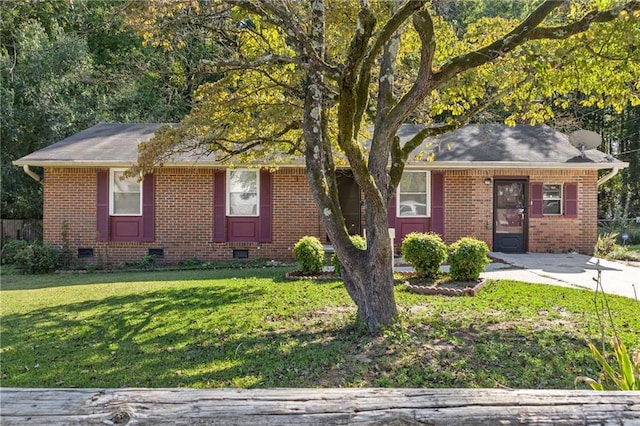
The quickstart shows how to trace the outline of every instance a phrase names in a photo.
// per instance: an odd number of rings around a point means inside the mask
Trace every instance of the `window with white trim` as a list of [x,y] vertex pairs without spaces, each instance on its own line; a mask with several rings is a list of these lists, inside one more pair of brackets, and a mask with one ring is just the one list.
[[560,184],[543,184],[543,215],[562,215],[563,196],[562,185]]
[[227,170],[227,216],[259,216],[259,170],[255,169],[238,169],[230,170]]
[[124,177],[126,169],[111,169],[109,185],[110,189],[110,197],[109,201],[110,209],[110,215],[119,216],[142,216],[142,183],[138,177]]
[[405,170],[402,177],[398,188],[397,197],[397,217],[430,217],[430,171],[419,171]]

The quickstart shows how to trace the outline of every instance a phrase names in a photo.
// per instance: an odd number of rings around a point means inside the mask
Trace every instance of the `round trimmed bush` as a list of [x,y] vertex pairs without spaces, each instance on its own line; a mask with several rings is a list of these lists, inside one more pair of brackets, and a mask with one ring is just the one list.
[[401,247],[402,256],[405,260],[414,267],[418,275],[433,278],[437,276],[442,262],[446,259],[447,253],[446,246],[439,235],[434,233],[417,233],[413,232],[406,235],[403,240]]
[[[353,245],[357,248],[362,250],[366,250],[366,240],[362,236],[358,235],[351,235],[350,238]],[[334,252],[331,257],[331,263],[334,268],[334,273],[339,276],[341,273],[341,265],[340,261]]]
[[450,275],[454,280],[463,281],[470,281],[477,280],[480,274],[490,262],[490,260],[487,255],[489,251],[487,244],[483,241],[470,237],[464,237],[449,246],[448,262],[450,267]]
[[293,249],[293,254],[299,266],[301,272],[308,274],[317,274],[321,272],[323,267],[325,264],[325,258],[323,245],[317,237],[309,236],[304,236],[296,243]]

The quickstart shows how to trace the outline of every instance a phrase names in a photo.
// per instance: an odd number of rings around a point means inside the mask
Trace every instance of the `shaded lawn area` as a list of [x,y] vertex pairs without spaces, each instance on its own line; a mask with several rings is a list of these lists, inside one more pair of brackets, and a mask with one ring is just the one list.
[[[249,269],[27,276],[2,273],[0,337],[0,378],[4,387],[339,387],[378,386],[407,387],[464,387],[573,388],[575,376],[597,377],[598,371],[585,344],[589,340],[600,342],[600,324],[595,306],[603,305],[603,299],[588,291],[507,281],[490,282],[474,297],[425,296],[410,293],[396,285],[396,293],[402,325],[375,338],[354,326],[355,308],[340,282],[286,281],[284,268]],[[630,348],[640,348],[640,308],[635,300],[610,296],[606,297],[618,332]]]

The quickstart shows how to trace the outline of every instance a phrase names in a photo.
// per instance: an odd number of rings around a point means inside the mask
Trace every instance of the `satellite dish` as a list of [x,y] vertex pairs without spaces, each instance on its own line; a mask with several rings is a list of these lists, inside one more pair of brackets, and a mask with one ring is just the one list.
[[597,133],[592,131],[586,130],[581,129],[574,132],[569,135],[569,142],[575,147],[582,150],[587,150],[596,149],[602,142],[602,137]]

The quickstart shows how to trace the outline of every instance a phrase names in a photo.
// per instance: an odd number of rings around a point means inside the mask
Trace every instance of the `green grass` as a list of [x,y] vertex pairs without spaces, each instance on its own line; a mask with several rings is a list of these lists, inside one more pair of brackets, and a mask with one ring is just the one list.
[[[455,298],[416,295],[395,287],[402,325],[375,338],[354,326],[355,308],[340,282],[286,281],[283,268],[190,271],[106,273],[30,276],[11,274],[3,267],[0,328],[1,386],[16,387],[282,387],[400,386],[415,387],[467,387],[572,388],[575,376],[597,377],[598,371],[586,345],[587,340],[600,341],[600,329],[592,292],[507,281],[488,283],[476,297]],[[640,348],[640,309],[634,300],[611,296],[608,300],[620,338],[631,348]]]
[[625,245],[625,246],[628,250],[638,252],[640,255],[640,244],[632,244],[630,245]]

